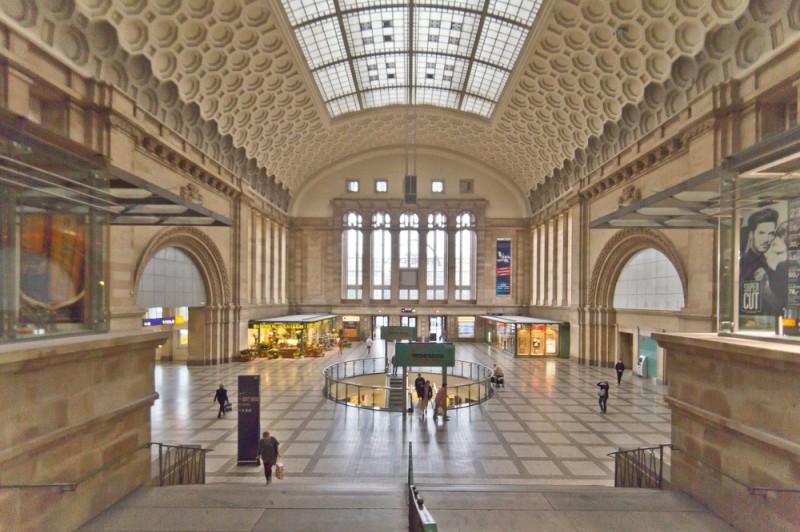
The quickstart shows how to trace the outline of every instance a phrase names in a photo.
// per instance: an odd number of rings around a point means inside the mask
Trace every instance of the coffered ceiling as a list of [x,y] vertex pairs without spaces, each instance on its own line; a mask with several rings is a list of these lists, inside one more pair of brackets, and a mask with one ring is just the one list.
[[[371,150],[404,145],[408,115],[404,103],[415,101],[416,144],[478,159],[526,190],[534,190],[565,166],[572,167],[605,145],[621,147],[681,110],[692,96],[748,68],[772,52],[797,41],[800,20],[798,0],[749,1],[743,0],[548,0],[540,6],[533,0],[430,0],[413,4],[380,0],[220,0],[8,0],[0,4],[0,15],[55,51],[86,74],[108,81],[131,95],[139,105],[212,156],[229,165],[261,169],[294,191],[327,167]],[[515,38],[485,37],[482,32],[491,25],[515,29]],[[374,49],[374,39],[386,35],[403,42],[397,49]],[[390,79],[388,64],[405,69]],[[434,34],[449,44],[435,45],[430,39]],[[407,95],[412,86],[417,92],[413,101]],[[386,60],[393,53],[399,61]]]

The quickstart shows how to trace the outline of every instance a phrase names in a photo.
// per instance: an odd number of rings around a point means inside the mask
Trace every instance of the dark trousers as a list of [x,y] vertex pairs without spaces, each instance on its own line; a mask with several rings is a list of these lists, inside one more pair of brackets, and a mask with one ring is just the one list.
[[617,375],[618,385],[622,382],[621,381],[623,375],[623,371],[617,371]]
[[219,407],[218,418],[224,416],[225,412],[224,407],[225,409],[225,403],[226,402],[223,401],[219,402]]
[[272,469],[273,463],[271,462],[263,461],[265,476],[267,480],[271,480]]
[[602,412],[606,412],[607,402],[608,397],[600,396],[599,398],[599,402],[600,408]]

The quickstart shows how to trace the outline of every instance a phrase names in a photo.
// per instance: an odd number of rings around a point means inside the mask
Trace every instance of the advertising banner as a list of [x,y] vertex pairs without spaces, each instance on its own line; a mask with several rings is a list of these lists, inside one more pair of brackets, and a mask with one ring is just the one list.
[[[788,281],[787,236],[791,237],[787,229],[787,201],[778,201],[767,207],[743,211],[740,233],[741,243],[739,265],[740,296],[739,309],[741,315],[780,316],[787,305],[787,296],[789,292]],[[790,237],[788,244],[792,244]]]
[[381,328],[381,338],[388,341],[407,340],[416,340],[416,327],[389,326],[385,326]]
[[455,364],[455,351],[454,344],[450,343],[428,343],[413,342],[409,343],[399,343],[396,345],[395,360],[396,365],[402,367],[453,367]]
[[238,380],[238,456],[237,465],[256,465],[258,443],[261,436],[260,425],[260,375],[239,375]]
[[510,239],[497,239],[496,280],[496,295],[510,295],[511,271],[511,243]]

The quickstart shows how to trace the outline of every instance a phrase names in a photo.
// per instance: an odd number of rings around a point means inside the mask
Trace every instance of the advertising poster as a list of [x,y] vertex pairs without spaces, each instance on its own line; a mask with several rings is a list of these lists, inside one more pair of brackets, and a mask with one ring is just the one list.
[[739,311],[743,315],[780,316],[787,304],[788,288],[787,236],[788,231],[787,214],[788,206],[786,201],[778,201],[768,206],[743,211],[740,232],[741,243],[739,267],[740,294]]
[[788,202],[788,220],[786,235],[786,243],[787,259],[786,263],[788,292],[787,295],[787,306],[792,307],[800,307],[800,199],[794,199]]
[[497,246],[496,279],[496,295],[510,295],[511,271],[511,243],[510,239],[497,239]]
[[260,375],[238,375],[238,454],[237,465],[256,465],[258,442],[261,436],[260,425]]

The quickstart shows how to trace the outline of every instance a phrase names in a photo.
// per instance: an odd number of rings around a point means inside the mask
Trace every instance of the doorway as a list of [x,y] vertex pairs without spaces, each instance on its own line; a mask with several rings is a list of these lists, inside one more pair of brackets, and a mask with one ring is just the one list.
[[[632,370],[635,366],[633,355],[633,333],[619,332],[618,335],[617,358],[622,361],[625,367]],[[616,362],[612,360],[612,364]]]
[[382,327],[389,326],[389,320],[388,316],[382,316],[378,315],[372,317],[372,333],[374,339],[382,339],[381,332]]
[[446,327],[446,317],[442,316],[429,316],[429,341],[434,342],[441,342],[446,341],[445,335]]

